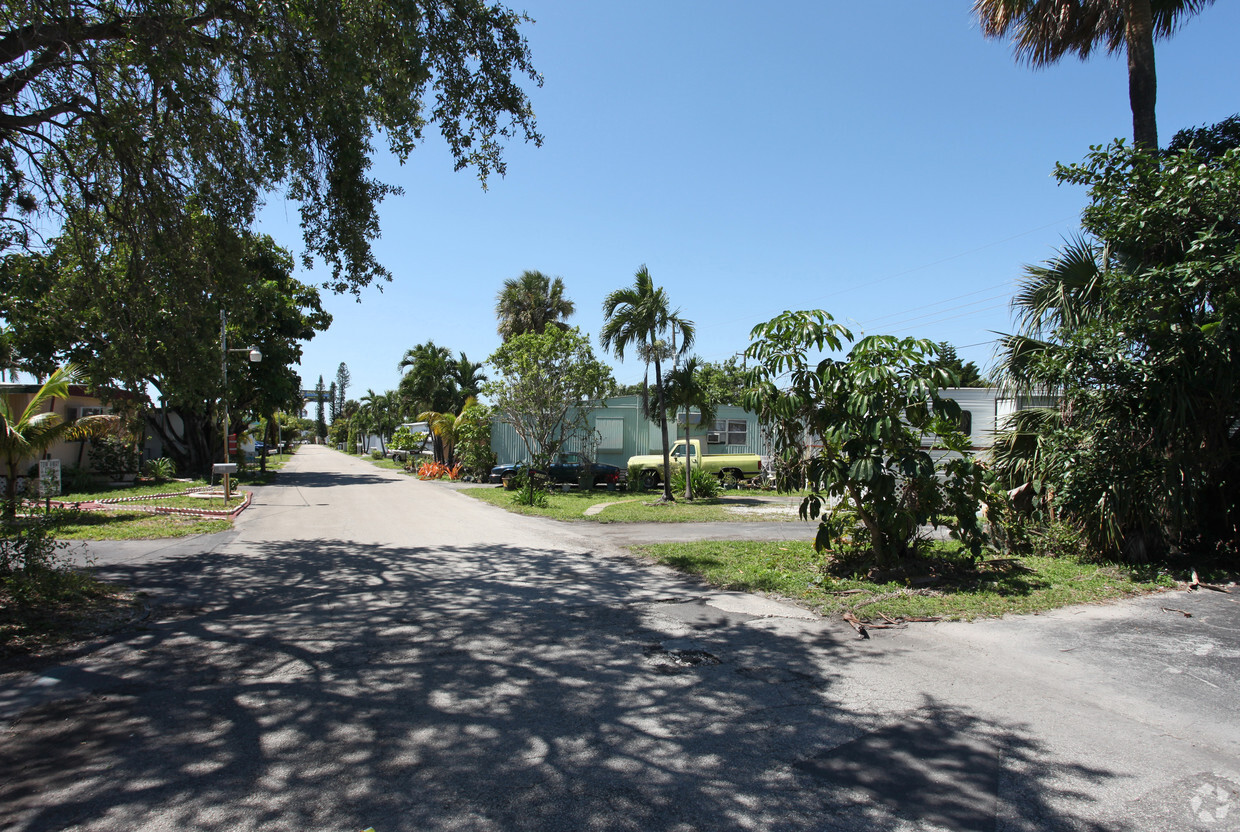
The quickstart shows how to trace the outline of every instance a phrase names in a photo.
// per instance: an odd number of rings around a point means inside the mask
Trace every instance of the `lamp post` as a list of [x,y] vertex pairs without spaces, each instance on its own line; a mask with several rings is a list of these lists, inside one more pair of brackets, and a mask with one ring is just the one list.
[[[221,402],[223,411],[224,461],[225,465],[230,464],[229,438],[230,434],[229,430],[230,424],[228,411],[227,390],[227,363],[228,353],[233,352],[247,353],[251,363],[259,363],[262,359],[262,352],[256,347],[239,348],[231,349],[227,348],[226,321],[226,312],[221,309],[221,347],[223,388],[221,396]],[[225,504],[229,497],[229,477],[226,471],[224,477]]]

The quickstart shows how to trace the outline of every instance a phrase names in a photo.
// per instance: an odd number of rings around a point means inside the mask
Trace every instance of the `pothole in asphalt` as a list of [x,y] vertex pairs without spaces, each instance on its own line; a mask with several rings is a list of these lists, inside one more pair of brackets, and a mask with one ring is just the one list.
[[707,651],[691,647],[679,648],[675,645],[653,644],[646,647],[644,651],[647,663],[660,673],[671,673],[683,669],[721,664],[721,659]]

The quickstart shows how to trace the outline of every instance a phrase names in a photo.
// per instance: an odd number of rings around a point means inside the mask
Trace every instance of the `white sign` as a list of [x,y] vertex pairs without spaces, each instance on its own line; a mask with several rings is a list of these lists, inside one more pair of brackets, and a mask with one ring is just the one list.
[[57,459],[39,460],[39,493],[41,497],[48,498],[61,495],[61,461]]

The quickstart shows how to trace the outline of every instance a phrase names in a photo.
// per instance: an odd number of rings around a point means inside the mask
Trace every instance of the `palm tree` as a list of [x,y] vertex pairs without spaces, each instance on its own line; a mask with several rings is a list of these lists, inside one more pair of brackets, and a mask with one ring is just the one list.
[[3,515],[5,522],[12,522],[16,514],[18,469],[24,461],[37,457],[59,442],[93,438],[115,428],[119,421],[115,415],[101,415],[84,417],[73,422],[64,422],[60,415],[50,412],[41,412],[41,408],[52,399],[67,397],[70,385],[79,382],[80,371],[71,363],[56,370],[36,392],[28,404],[19,413],[15,397],[11,394],[0,397],[0,451],[5,461],[7,480]]
[[693,500],[690,410],[694,408],[698,409],[702,425],[714,422],[716,408],[702,374],[702,361],[696,356],[690,356],[685,363],[669,372],[667,380],[666,403],[674,412],[680,408],[684,410],[686,469],[685,499]]
[[519,277],[506,280],[498,294],[495,310],[498,322],[497,331],[505,342],[514,336],[531,332],[542,334],[548,325],[555,325],[567,330],[567,324],[562,321],[575,313],[575,304],[564,296],[564,283],[561,277],[552,278],[539,271],[527,269]]
[[363,421],[368,430],[373,430],[380,440],[380,451],[386,454],[385,437],[394,429],[397,418],[399,397],[395,391],[388,391],[378,395],[372,389],[367,389],[367,395],[362,397],[359,415],[365,414]]
[[399,384],[400,394],[405,404],[411,411],[428,410],[445,411],[453,409],[460,397],[456,377],[460,369],[459,362],[453,360],[449,349],[435,344],[432,339],[407,350],[397,368],[404,373]]
[[[654,286],[647,267],[643,264],[635,274],[635,282],[632,287],[613,291],[604,300],[603,309],[606,320],[600,333],[600,344],[623,361],[625,349],[631,346],[636,348],[643,359],[654,365],[656,390],[664,460],[663,475],[663,501],[674,502],[670,486],[670,454],[667,421],[667,409],[661,362],[664,352],[671,350],[673,355],[686,353],[692,345],[695,334],[694,322],[681,318],[679,310],[671,311],[665,289]],[[681,342],[677,352],[664,338],[680,330]]]
[[1213,4],[1214,0],[974,0],[974,11],[987,37],[1002,38],[1012,34],[1017,57],[1037,67],[1054,63],[1068,53],[1074,53],[1085,60],[1096,45],[1103,45],[1110,54],[1125,48],[1128,61],[1130,106],[1133,118],[1133,137],[1136,144],[1152,150],[1158,147],[1155,111],[1156,97],[1155,40],[1170,36],[1186,18]]
[[468,419],[466,411],[477,404],[477,399],[471,396],[465,402],[459,414],[428,411],[417,414],[416,421],[427,422],[434,439],[434,451],[436,459],[452,468],[455,461],[455,447],[460,429]]
[[482,384],[488,381],[488,376],[481,372],[484,363],[470,361],[464,352],[460,352],[459,358],[452,369],[452,378],[458,390],[458,396],[462,398],[457,404],[463,409],[471,399],[475,399],[479,394]]

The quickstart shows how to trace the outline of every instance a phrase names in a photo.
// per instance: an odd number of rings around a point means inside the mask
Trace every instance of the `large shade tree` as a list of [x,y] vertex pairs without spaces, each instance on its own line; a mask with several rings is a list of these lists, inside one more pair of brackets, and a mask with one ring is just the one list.
[[1157,149],[1155,40],[1170,36],[1186,18],[1213,4],[1214,0],[975,0],[974,11],[986,36],[998,38],[1011,37],[1018,58],[1036,67],[1054,63],[1070,53],[1086,60],[1097,46],[1113,53],[1123,50],[1127,57],[1134,142],[1148,149]]
[[[604,300],[603,311],[606,320],[600,332],[600,344],[622,360],[627,349],[635,349],[643,360],[654,366],[657,409],[661,432],[663,458],[663,501],[674,502],[670,484],[670,449],[662,362],[668,354],[674,357],[689,351],[694,341],[695,329],[693,322],[684,318],[679,309],[673,310],[665,289],[655,286],[647,267],[643,264],[636,273],[633,286],[612,291]],[[678,333],[679,345],[674,347]]]
[[575,304],[564,295],[564,283],[561,277],[553,278],[537,270],[526,270],[519,277],[506,280],[497,296],[495,309],[498,333],[505,341],[513,336],[531,332],[542,333],[550,324],[565,330],[569,326],[563,321],[575,313]]
[[[37,373],[46,373],[62,362],[73,361],[95,389],[126,391],[126,401],[161,403],[181,417],[169,420],[156,413],[147,421],[181,471],[201,474],[222,456],[223,434],[243,431],[246,420],[300,407],[301,381],[292,368],[300,360],[302,343],[328,327],[331,317],[321,309],[318,291],[293,279],[292,257],[267,237],[230,232],[201,217],[190,233],[139,253],[123,248],[79,247],[80,238],[59,237],[45,254],[9,255],[0,262],[0,315],[12,323],[15,346],[25,366]],[[223,389],[220,346],[221,311],[227,315],[227,342],[238,347],[258,346],[264,357],[259,364],[244,362],[228,375],[228,389]],[[221,430],[219,402],[227,395],[231,425]]]
[[76,208],[108,205],[109,223],[119,240],[136,249],[200,211],[233,228],[248,228],[265,193],[279,190],[299,206],[307,255],[327,264],[331,289],[357,291],[374,279],[390,278],[373,256],[371,241],[379,234],[377,202],[399,189],[368,176],[376,134],[401,162],[437,127],[458,169],[473,167],[484,184],[490,173],[504,173],[501,142],[513,137],[540,142],[522,81],[538,83],[520,27],[528,18],[490,0],[374,0],[365,3],[172,0],[10,0],[0,7],[0,248],[36,243],[41,212],[51,213],[71,236],[83,220]]

